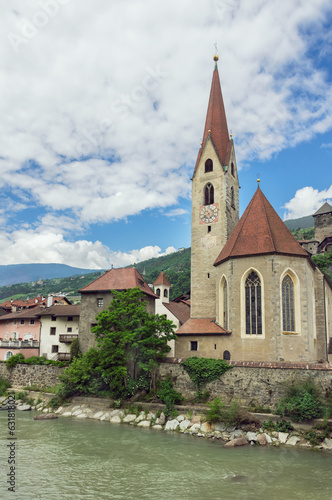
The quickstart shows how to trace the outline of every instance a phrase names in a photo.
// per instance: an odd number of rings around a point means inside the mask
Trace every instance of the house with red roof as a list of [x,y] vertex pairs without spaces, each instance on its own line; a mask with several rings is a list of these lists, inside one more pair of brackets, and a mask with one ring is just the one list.
[[66,297],[59,297],[50,295],[48,298],[38,296],[32,299],[26,300],[22,300],[8,301],[4,303],[4,311],[12,311],[0,316],[0,360],[6,360],[14,354],[22,353],[25,358],[40,355],[40,346],[41,324],[40,315],[45,309],[47,304],[56,306],[67,307],[70,302]]
[[101,276],[83,288],[78,291],[81,293],[81,301],[79,325],[79,338],[80,348],[83,353],[87,352],[90,348],[96,346],[95,337],[91,331],[92,327],[96,325],[96,316],[102,311],[106,309],[114,298],[110,290],[122,291],[133,288],[139,288],[143,293],[144,300],[146,301],[147,310],[151,314],[155,314],[155,301],[158,297],[151,289],[144,279],[134,266],[130,268],[120,268],[108,270]]
[[[313,263],[308,252],[297,242],[262,192],[259,185],[243,215],[239,221],[239,184],[233,139],[229,134],[221,89],[217,63],[219,59],[216,55],[203,139],[198,154],[192,180],[191,286],[191,317],[176,331],[175,356],[181,358],[193,356],[220,358],[239,361],[274,362],[326,362],[332,354],[332,286],[328,279]],[[317,229],[327,231],[332,221],[326,207],[315,214],[320,220],[316,223]]]
[[[169,301],[171,284],[163,271],[158,276],[153,285],[154,292],[158,297],[155,302],[155,314],[163,315],[173,323],[177,329],[183,325],[190,317],[190,301],[186,298],[179,297],[173,301]],[[168,342],[171,349],[167,356],[171,357],[175,357],[175,339]]]

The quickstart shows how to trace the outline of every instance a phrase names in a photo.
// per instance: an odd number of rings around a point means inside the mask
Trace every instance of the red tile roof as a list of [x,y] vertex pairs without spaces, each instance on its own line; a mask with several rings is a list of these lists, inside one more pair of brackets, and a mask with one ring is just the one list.
[[85,287],[79,290],[80,293],[85,293],[115,290],[119,291],[137,287],[147,295],[157,298],[159,297],[154,294],[146,282],[135,267],[131,268],[118,268],[107,271],[100,277],[96,279]]
[[309,255],[301,246],[280,218],[259,187],[253,197],[237,225],[214,263],[215,266],[230,258],[242,257],[254,255],[269,254],[281,254],[292,255],[309,258]]
[[176,335],[221,335],[227,335],[232,333],[219,326],[216,322],[214,318],[202,318],[204,319],[198,318],[200,319],[190,319],[185,323],[176,331]]
[[65,317],[69,316],[78,317],[80,314],[80,306],[78,305],[53,305],[53,306],[46,308],[42,309],[39,313],[36,313],[37,316],[45,316],[49,315],[59,317]]
[[39,312],[43,310],[43,306],[38,306],[33,308],[27,309],[22,310],[24,311],[19,311],[7,314],[4,315],[0,317],[0,321],[6,321],[10,319],[18,319],[33,318],[37,317]]
[[179,321],[181,325],[188,321],[190,317],[190,305],[183,303],[169,302],[171,303],[163,303],[163,304]]
[[224,165],[228,164],[229,160],[229,156],[231,151],[232,141],[229,137],[227,122],[223,100],[219,76],[217,64],[216,62],[213,74],[209,101],[203,137],[202,145],[198,153],[194,174],[196,171],[204,148],[209,137],[210,137],[219,157],[221,163]]
[[170,282],[168,280],[164,272],[162,271],[157,278],[153,284],[154,286],[161,285],[172,286]]

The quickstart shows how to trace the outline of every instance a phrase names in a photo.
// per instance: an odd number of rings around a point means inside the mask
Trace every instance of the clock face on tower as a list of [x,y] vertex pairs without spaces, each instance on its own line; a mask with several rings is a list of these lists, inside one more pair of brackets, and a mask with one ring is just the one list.
[[200,219],[201,223],[210,224],[208,223],[216,222],[218,218],[218,209],[215,203],[214,205],[210,205],[202,206],[200,208]]

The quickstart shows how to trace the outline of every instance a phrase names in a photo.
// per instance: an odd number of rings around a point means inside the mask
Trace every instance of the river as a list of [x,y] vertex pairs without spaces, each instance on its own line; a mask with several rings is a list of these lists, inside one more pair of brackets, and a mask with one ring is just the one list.
[[61,499],[192,500],[230,500],[234,499],[273,500],[277,499],[326,500],[332,498],[332,481],[331,477],[332,453],[309,450],[252,446],[236,448],[223,448],[222,443],[186,435],[105,422],[62,418],[48,421],[33,421],[34,412],[16,412],[15,450],[15,493],[8,491],[6,483],[9,466],[7,462],[10,442],[7,426],[7,411],[0,413],[1,444],[0,463],[0,498],[26,500],[44,499],[55,500]]

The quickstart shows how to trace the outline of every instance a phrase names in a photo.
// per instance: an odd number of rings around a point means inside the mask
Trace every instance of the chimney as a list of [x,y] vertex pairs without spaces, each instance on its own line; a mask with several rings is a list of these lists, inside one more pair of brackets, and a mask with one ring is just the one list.
[[53,296],[51,295],[49,295],[47,299],[47,307],[51,307],[53,303]]

